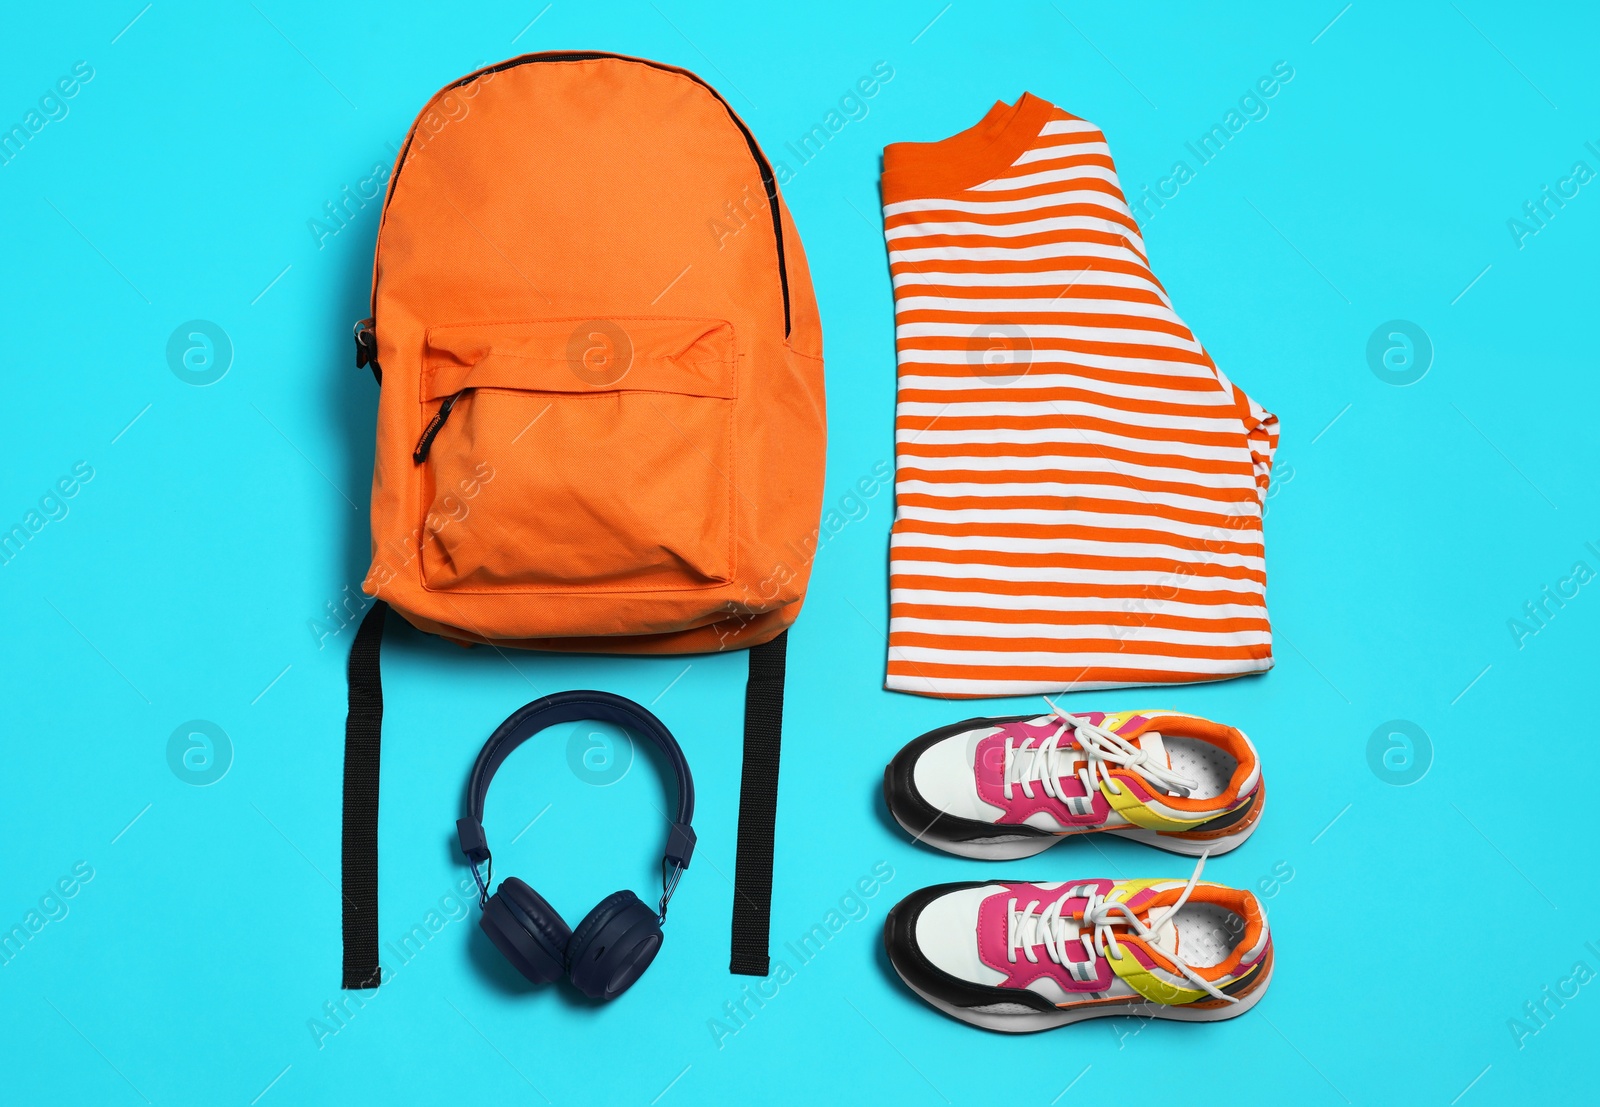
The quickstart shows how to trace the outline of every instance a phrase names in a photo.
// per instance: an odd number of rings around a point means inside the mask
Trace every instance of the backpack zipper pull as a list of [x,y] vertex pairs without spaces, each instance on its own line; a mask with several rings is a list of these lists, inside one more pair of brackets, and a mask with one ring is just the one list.
[[434,441],[457,402],[469,389],[464,389],[445,398],[432,419],[424,429],[413,454],[414,463],[420,464],[426,459]]

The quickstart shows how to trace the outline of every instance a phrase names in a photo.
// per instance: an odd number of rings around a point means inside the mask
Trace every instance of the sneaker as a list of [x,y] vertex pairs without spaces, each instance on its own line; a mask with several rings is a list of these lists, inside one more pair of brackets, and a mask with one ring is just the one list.
[[946,1014],[973,1025],[1011,1033],[1044,1030],[1095,1017],[1117,1015],[1204,1022],[1233,1018],[1249,1009],[1265,994],[1273,967],[1272,944],[1263,907],[1252,893],[1199,881],[1204,855],[1190,880],[1094,880],[1063,883],[976,882],[941,884],[912,894],[891,909],[885,924],[885,949],[899,977],[924,1000]]
[[1067,836],[1101,831],[1190,856],[1231,851],[1252,834],[1264,808],[1264,790],[1257,751],[1241,731],[1191,715],[1167,711],[1072,715],[1057,709],[1053,715],[970,719],[927,733],[908,744],[886,768],[884,789],[887,805],[897,822],[912,835],[952,854],[979,859],[1017,859],[1037,854]]

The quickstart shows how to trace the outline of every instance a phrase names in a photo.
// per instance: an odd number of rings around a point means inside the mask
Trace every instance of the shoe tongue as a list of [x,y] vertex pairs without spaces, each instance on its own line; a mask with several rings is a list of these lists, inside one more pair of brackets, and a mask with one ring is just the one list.
[[[1144,767],[1156,767],[1171,770],[1171,758],[1162,734],[1154,730],[1148,730],[1141,734],[1127,739],[1150,757],[1150,764]],[[1152,790],[1161,795],[1170,794],[1165,788],[1151,783]],[[1139,768],[1131,768],[1130,771],[1143,775]]]
[[1178,954],[1178,932],[1175,924],[1170,920],[1153,933],[1150,943],[1156,949],[1172,958],[1176,958]]
[[[1137,735],[1126,738],[1133,746],[1148,754],[1154,765],[1170,770],[1172,766],[1170,756],[1161,733],[1152,729]],[[1030,759],[1024,764],[1032,765],[1031,759],[1039,755],[1039,747],[1035,746],[1026,751],[1019,751],[1018,757]]]
[[1166,749],[1163,736],[1158,731],[1150,730],[1130,740],[1133,744],[1148,754],[1156,765],[1170,770],[1171,766],[1170,755]]
[[[1171,958],[1177,959],[1179,947],[1179,937],[1175,921],[1169,918],[1157,929],[1151,931],[1148,937],[1137,937],[1121,916],[1114,917],[1114,932],[1119,941],[1125,941],[1131,938],[1145,942],[1157,951]],[[1148,927],[1154,917],[1162,913],[1167,905],[1157,903],[1149,906],[1138,915],[1141,924]]]
[[[1152,946],[1170,956],[1176,956],[1179,942],[1177,928],[1173,918],[1169,918],[1153,931],[1149,941]],[[1167,912],[1173,897],[1162,897],[1167,903],[1158,902],[1151,905],[1142,913],[1141,920],[1148,927],[1154,918]]]

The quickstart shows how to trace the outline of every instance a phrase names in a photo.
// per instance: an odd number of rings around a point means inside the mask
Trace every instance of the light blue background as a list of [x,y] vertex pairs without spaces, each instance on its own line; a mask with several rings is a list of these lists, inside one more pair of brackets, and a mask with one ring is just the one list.
[[[0,173],[0,283],[8,405],[0,525],[19,523],[80,460],[95,474],[0,572],[4,781],[0,826],[0,928],[23,922],[78,861],[95,874],[0,970],[5,1100],[108,1104],[438,1102],[479,1094],[504,1102],[1055,1102],[1269,1095],[1274,1101],[1487,1103],[1514,1093],[1591,1099],[1600,982],[1555,1005],[1540,992],[1600,960],[1592,807],[1599,582],[1583,586],[1520,645],[1507,623],[1584,563],[1600,571],[1594,316],[1600,182],[1590,183],[1519,246],[1507,223],[1580,160],[1600,171],[1594,16],[1579,5],[1487,4],[1139,5],[1118,16],[1088,4],[755,5],[430,5],[112,3],[10,6],[1,18],[0,125],[18,123],[79,60],[95,75]],[[465,876],[449,840],[465,772],[489,729],[537,692],[596,685],[652,703],[688,747],[700,790],[700,850],[674,904],[663,955],[637,988],[604,1010],[516,987],[461,911],[333,1034],[315,1032],[339,993],[339,814],[347,629],[319,642],[312,626],[363,576],[375,387],[351,365],[350,322],[365,314],[377,204],[319,247],[306,222],[382,163],[434,88],[484,62],[543,48],[605,48],[685,65],[719,86],[775,160],[881,60],[894,78],[785,188],[812,265],[826,332],[830,418],[828,505],[855,517],[821,549],[805,614],[792,635],[773,946],[795,974],[731,1036],[711,1026],[747,982],[726,973],[744,656],[612,661],[471,652],[395,629],[387,639],[381,935],[397,942]],[[968,127],[995,99],[1030,90],[1104,127],[1128,192],[1156,182],[1280,60],[1295,77],[1145,228],[1150,253],[1176,304],[1227,373],[1283,419],[1267,532],[1278,668],[1218,686],[1072,695],[1074,708],[1180,707],[1244,727],[1261,748],[1272,799],[1260,831],[1207,875],[1267,894],[1280,957],[1271,994],[1247,1017],[1211,1027],[1106,1020],[1018,1040],[982,1033],[935,1014],[893,980],[878,949],[883,914],[916,887],[1001,871],[910,845],[876,798],[883,762],[917,733],[969,714],[1025,710],[1024,701],[951,704],[882,692],[890,492],[847,502],[853,484],[892,456],[893,317],[876,197],[881,147]],[[664,788],[643,760],[606,788],[570,770],[564,733],[517,755],[490,805],[501,870],[531,879],[574,919],[616,886],[652,887]],[[1034,879],[1185,874],[1183,860],[1121,843],[1064,846],[1005,872]],[[182,383],[166,364],[167,336],[190,319],[214,320],[233,342],[231,369],[209,388]],[[1368,369],[1368,336],[1388,319],[1415,321],[1436,350],[1425,378],[1396,388]],[[221,726],[234,751],[225,777],[201,788],[168,767],[168,736],[194,718]],[[1368,766],[1369,735],[1394,718],[1421,726],[1433,749],[1421,781],[1397,787]],[[882,861],[894,876],[808,965],[783,951]],[[1554,1015],[1521,1041],[1507,1023],[1532,1001]]]

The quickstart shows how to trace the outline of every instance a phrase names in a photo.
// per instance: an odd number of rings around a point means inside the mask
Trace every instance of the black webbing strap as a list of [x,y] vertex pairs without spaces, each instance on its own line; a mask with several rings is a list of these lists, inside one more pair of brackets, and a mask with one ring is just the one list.
[[779,771],[787,639],[787,630],[769,642],[749,649],[749,673],[746,693],[744,744],[733,904],[731,973],[765,977],[769,972],[769,940],[775,825]]
[[346,729],[343,807],[342,865],[343,900],[343,989],[374,989],[382,983],[378,930],[378,820],[380,753],[383,706],[380,666],[380,650],[387,605],[378,599],[364,616],[352,646],[348,663],[348,711]]

